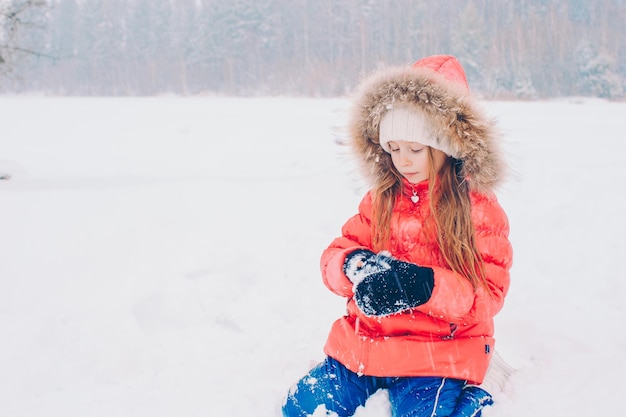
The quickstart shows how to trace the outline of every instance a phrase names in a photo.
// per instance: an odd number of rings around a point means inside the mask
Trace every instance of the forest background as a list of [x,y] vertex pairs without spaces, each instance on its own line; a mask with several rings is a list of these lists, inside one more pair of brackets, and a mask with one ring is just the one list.
[[[534,99],[565,96],[588,96],[619,99],[626,95],[626,0],[536,0],[514,1],[488,0],[174,0],[0,0],[1,44],[11,43],[11,49],[0,50],[0,67],[3,72],[0,94],[33,92],[51,95],[143,96],[159,94],[253,96],[277,95],[327,97],[348,94],[363,76],[382,66],[407,64],[429,54],[454,54],[463,63],[473,90],[486,98],[513,99]],[[19,28],[8,18],[17,6],[19,13]]]

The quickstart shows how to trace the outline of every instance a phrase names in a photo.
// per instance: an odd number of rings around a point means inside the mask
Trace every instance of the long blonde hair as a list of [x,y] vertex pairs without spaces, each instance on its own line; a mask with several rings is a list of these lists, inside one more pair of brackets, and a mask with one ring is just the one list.
[[[436,231],[438,247],[449,268],[467,278],[475,289],[482,285],[488,288],[481,256],[477,249],[475,241],[475,232],[471,216],[471,204],[468,185],[461,174],[462,162],[447,156],[442,168],[436,173],[433,148],[427,147],[430,165],[429,188],[430,213],[426,218],[425,228],[430,231],[433,227]],[[380,160],[380,167],[385,173],[379,176],[379,180],[373,191],[373,246],[376,251],[389,249],[390,237],[390,226],[393,209],[397,197],[402,191],[402,177],[393,164],[389,155],[383,155]]]

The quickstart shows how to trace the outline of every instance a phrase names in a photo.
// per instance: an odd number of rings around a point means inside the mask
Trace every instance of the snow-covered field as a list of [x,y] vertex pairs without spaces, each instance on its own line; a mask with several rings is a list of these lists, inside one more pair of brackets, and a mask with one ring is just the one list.
[[[128,417],[278,417],[283,394],[322,356],[322,347],[331,322],[344,311],[344,301],[327,291],[320,278],[318,262],[321,253],[356,207],[365,190],[345,149],[335,143],[335,128],[345,121],[346,100],[267,98],[69,98],[1,97],[0,172],[12,174],[0,186],[0,416]],[[539,102],[493,102],[484,104],[504,129],[511,175],[498,194],[510,218],[515,256],[512,287],[504,309],[497,318],[497,349],[517,371],[486,416],[621,416],[624,408],[621,391],[626,368],[626,265],[625,225],[623,203],[626,104],[583,99]],[[356,413],[360,417],[388,417],[383,394]]]

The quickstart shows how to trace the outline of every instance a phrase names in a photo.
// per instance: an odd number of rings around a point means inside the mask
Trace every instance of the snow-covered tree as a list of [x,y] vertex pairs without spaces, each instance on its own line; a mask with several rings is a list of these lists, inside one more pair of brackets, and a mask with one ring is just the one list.
[[577,50],[576,54],[578,73],[578,84],[581,94],[605,98],[613,98],[622,97],[624,93],[624,84],[623,79],[616,71],[617,66],[614,58],[604,51],[597,48],[587,41],[583,41]]
[[43,0],[0,0],[0,75],[6,75],[11,73],[19,60],[25,56],[41,54],[41,52],[31,48],[34,44],[24,40],[29,37],[24,32],[37,28],[37,25],[43,24],[42,18],[43,10],[47,3]]

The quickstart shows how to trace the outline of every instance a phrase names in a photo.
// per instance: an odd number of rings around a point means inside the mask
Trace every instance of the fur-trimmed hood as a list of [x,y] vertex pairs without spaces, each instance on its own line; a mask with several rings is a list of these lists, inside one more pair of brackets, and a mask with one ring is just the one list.
[[502,179],[504,166],[499,147],[499,135],[496,130],[495,122],[483,114],[482,110],[470,93],[464,71],[455,57],[439,55],[425,58],[417,62],[412,66],[387,68],[376,73],[363,81],[357,90],[349,126],[351,144],[369,180],[374,184],[382,180],[391,163],[391,157],[381,148],[379,140],[379,124],[383,114],[394,107],[405,106],[423,112],[435,128],[437,145],[449,155],[463,162],[462,174],[468,181],[471,189],[484,192],[491,191]]

